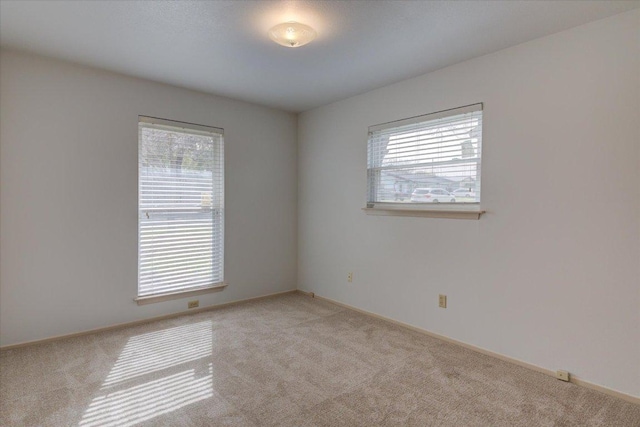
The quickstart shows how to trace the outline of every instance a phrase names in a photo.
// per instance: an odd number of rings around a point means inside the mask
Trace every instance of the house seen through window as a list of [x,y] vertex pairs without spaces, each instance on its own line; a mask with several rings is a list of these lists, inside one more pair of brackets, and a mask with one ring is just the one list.
[[368,142],[368,207],[399,205],[411,205],[416,208],[431,208],[438,204],[449,204],[452,209],[466,205],[480,203],[481,191],[482,103],[370,127]]

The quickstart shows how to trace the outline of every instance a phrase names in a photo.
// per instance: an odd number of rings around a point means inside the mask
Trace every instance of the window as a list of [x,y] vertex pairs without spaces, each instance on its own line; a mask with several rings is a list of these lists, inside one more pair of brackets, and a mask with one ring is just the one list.
[[401,208],[423,210],[436,209],[465,210],[478,209],[481,191],[482,103],[370,127],[368,142],[368,195],[367,208]]
[[224,168],[223,133],[221,129],[140,116],[139,120],[138,237],[138,303],[186,292],[202,292],[223,287],[224,223]]

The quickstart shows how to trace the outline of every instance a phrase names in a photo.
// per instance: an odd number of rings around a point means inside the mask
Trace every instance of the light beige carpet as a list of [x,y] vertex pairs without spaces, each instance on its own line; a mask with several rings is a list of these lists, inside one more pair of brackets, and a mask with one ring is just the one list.
[[0,352],[0,424],[4,426],[224,426],[597,426],[640,426],[640,405],[636,405],[558,380],[340,307],[298,294],[286,295],[153,323],[39,345]]

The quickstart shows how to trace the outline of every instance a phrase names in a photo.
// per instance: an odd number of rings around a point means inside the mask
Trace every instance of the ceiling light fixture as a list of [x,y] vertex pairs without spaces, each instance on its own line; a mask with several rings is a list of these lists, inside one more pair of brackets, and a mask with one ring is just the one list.
[[269,30],[269,37],[275,42],[283,46],[290,47],[299,47],[307,44],[315,38],[317,34],[314,29],[307,25],[291,21],[292,22],[282,23],[275,26]]

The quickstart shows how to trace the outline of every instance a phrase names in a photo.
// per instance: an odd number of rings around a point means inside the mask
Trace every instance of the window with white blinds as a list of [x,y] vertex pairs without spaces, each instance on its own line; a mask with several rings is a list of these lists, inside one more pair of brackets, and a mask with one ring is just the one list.
[[138,297],[149,297],[188,291],[195,291],[221,284],[223,280],[224,250],[224,153],[222,129],[139,116],[138,261]]
[[481,188],[482,103],[370,127],[368,142],[368,208],[408,204],[415,208],[433,208],[435,204],[448,204],[448,209],[464,208],[462,204],[480,204]]

